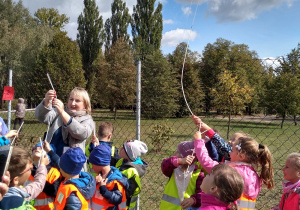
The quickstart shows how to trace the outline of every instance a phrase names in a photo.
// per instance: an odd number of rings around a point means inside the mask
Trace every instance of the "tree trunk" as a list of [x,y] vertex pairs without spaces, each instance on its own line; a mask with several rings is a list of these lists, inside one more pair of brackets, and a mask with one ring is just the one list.
[[117,107],[115,105],[114,112],[114,120],[118,119],[117,118]]
[[229,134],[231,119],[231,108],[229,108],[229,115],[228,124],[227,135],[227,139],[229,139]]
[[294,122],[295,126],[297,126],[297,122],[296,115],[294,115]]
[[286,114],[284,113],[282,117],[281,130],[283,127],[283,126],[285,119]]

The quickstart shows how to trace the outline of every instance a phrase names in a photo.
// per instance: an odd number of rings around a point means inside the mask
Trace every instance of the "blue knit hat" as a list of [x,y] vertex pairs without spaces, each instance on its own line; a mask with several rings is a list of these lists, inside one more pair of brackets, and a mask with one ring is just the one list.
[[95,147],[91,153],[89,158],[89,162],[95,165],[101,166],[105,166],[110,165],[111,157],[111,149],[108,145],[104,144],[101,144],[96,147]]
[[[38,143],[34,146],[33,145],[32,151],[36,149],[38,147],[42,147],[40,142]],[[50,147],[52,151],[56,152],[55,147],[53,147],[50,143]],[[50,164],[51,163],[51,159],[49,155],[47,154]],[[42,143],[44,143],[43,141]]]
[[66,173],[70,175],[78,175],[82,169],[87,159],[81,148],[77,147],[73,148],[68,149],[62,156],[61,156],[59,165],[62,170]]

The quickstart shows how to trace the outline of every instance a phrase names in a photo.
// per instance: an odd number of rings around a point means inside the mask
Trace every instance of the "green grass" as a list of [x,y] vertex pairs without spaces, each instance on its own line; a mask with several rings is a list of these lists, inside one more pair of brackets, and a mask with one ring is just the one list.
[[[235,132],[242,131],[248,134],[254,138],[260,143],[267,145],[273,154],[273,158],[274,172],[276,184],[276,188],[272,190],[262,189],[257,201],[257,209],[268,209],[273,206],[278,204],[280,200],[282,190],[282,186],[281,182],[283,177],[281,169],[284,165],[287,155],[292,152],[300,152],[300,130],[299,126],[294,126],[292,122],[285,122],[283,129],[280,129],[280,120],[274,120],[270,122],[259,121],[233,120],[231,124],[230,136]],[[170,118],[166,123],[175,131],[171,136],[171,141],[165,144],[160,152],[155,152],[155,148],[151,141],[152,131],[153,126],[159,123],[166,122],[165,120],[153,120],[141,119],[141,140],[148,145],[149,151],[146,155],[142,157],[148,164],[147,174],[142,179],[142,191],[140,195],[140,209],[158,209],[163,192],[165,184],[168,178],[163,175],[161,171],[160,166],[162,159],[171,156],[176,150],[178,142],[190,140],[196,129],[190,118]],[[113,123],[115,127],[115,132],[113,136],[114,144],[119,148],[125,140],[136,139],[136,125],[135,114],[131,111],[118,111],[118,116],[116,122],[113,118],[113,114],[107,110],[93,110],[93,117],[98,126],[102,121],[108,121]],[[34,112],[27,112],[26,114],[24,128],[16,144],[29,149],[40,140],[38,137],[42,137],[48,126],[39,123],[34,117]],[[221,136],[226,137],[227,131],[227,119],[208,117],[203,117],[202,120],[212,127],[218,130]],[[6,114],[0,114],[0,116],[6,120]]]

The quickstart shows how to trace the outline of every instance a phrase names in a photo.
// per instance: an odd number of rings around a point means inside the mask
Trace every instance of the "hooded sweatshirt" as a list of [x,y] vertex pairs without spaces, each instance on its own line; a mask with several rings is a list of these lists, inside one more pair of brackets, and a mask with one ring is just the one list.
[[[30,207],[29,206],[29,201],[26,201],[30,196],[31,195],[24,191],[19,188],[15,187],[10,187],[8,192],[7,192],[3,198],[0,203],[0,209],[4,210],[21,208],[22,206],[22,209],[35,209]],[[24,207],[28,204],[28,208]]]

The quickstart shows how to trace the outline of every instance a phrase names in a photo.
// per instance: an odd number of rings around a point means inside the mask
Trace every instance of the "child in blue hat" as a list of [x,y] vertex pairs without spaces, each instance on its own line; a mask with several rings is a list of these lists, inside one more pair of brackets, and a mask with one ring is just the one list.
[[128,187],[128,181],[126,177],[116,168],[110,165],[111,157],[111,148],[105,144],[101,144],[94,148],[90,155],[89,161],[92,165],[92,169],[98,174],[96,177],[97,186],[93,197],[91,201],[91,209],[107,209],[111,207],[116,207],[120,210],[127,209],[126,204],[126,190]]

